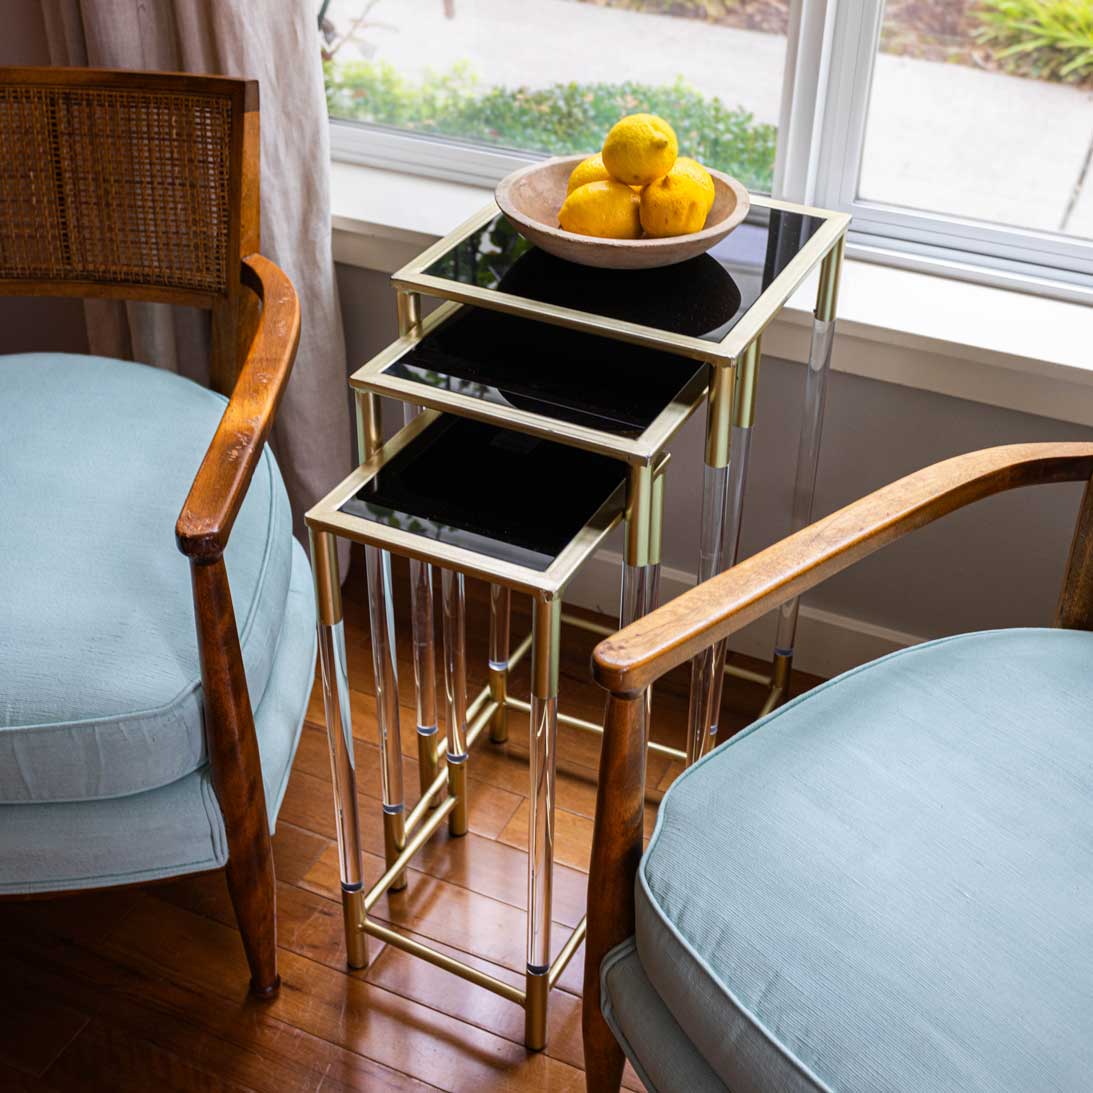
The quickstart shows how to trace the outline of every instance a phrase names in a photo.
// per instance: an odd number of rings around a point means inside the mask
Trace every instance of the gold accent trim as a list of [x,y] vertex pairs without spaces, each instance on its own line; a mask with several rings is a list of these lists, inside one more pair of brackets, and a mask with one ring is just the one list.
[[[559,723],[579,730],[602,735],[603,729],[602,725],[559,711],[557,717]],[[651,750],[658,753],[685,760],[687,755],[684,751],[653,741],[649,741],[647,746]],[[506,701],[506,706],[511,709],[530,714],[530,705],[527,701],[510,696]]]
[[362,926],[369,934],[395,947],[519,1005],[525,1005],[525,992],[469,965],[437,951],[369,918]]
[[396,292],[396,307],[398,328],[400,336],[408,336],[421,326],[421,306],[420,295],[415,292],[401,290]]
[[630,467],[626,498],[624,563],[631,566],[643,566],[648,564],[649,546],[651,533],[652,511],[653,469],[650,464],[635,464]]
[[364,901],[366,915],[370,911],[381,896],[390,889],[398,875],[405,870],[416,853],[447,817],[457,803],[453,798],[448,798],[427,816],[421,825],[407,841],[401,853],[374,885],[366,893]]
[[358,459],[363,462],[370,458],[382,445],[381,401],[374,394],[364,391],[355,391],[355,400]]
[[662,552],[663,515],[667,465],[670,460],[670,454],[666,452],[661,454],[653,469],[649,530],[648,565],[660,565]]
[[436,410],[427,410],[417,416],[309,510],[305,517],[309,526],[364,544],[376,546],[403,556],[461,571],[465,574],[503,584],[525,594],[559,595],[567,582],[622,518],[625,500],[624,480],[544,572],[498,559],[490,558],[479,552],[424,538],[419,535],[341,512],[340,508],[382,469],[383,465],[415,439],[440,416]]
[[561,600],[557,598],[534,597],[532,603],[532,620],[534,640],[532,645],[531,692],[535,697],[546,700],[557,697],[559,689],[559,656],[561,616]]
[[336,541],[333,535],[310,526],[308,521],[309,543],[317,607],[318,621],[323,625],[333,626],[342,620],[343,614],[336,550]]
[[490,728],[489,739],[494,743],[505,743],[508,739],[507,710],[505,703],[507,699],[508,667],[504,668],[488,667],[488,690],[492,702],[496,703],[497,707],[490,720]]
[[570,961],[585,938],[587,931],[587,916],[584,916],[574,929],[556,958],[551,965],[547,975],[548,989],[553,989]]
[[719,344],[691,336],[672,334],[638,324],[616,320],[436,277],[424,272],[433,262],[499,213],[494,201],[394,274],[391,280],[397,289],[419,291],[433,296],[528,317],[553,324],[599,333],[616,339],[660,349],[665,349],[702,361],[729,364],[763,331],[807,275],[844,235],[850,222],[849,215],[752,195],[753,209],[772,209],[814,217],[825,221]]
[[436,755],[435,740],[437,734],[423,734],[419,732],[417,736],[417,748],[419,771],[419,781],[420,797],[424,798],[429,792],[438,774],[438,763]]
[[754,424],[761,358],[761,340],[758,336],[746,349],[739,359],[737,366],[737,382],[734,400],[733,419],[733,426],[747,428]]
[[836,317],[837,303],[843,259],[845,251],[845,233],[823,261],[821,268],[815,313],[817,320],[830,321]]
[[727,466],[730,459],[731,433],[736,369],[711,365],[710,384],[707,397],[705,460],[706,465],[716,468]]
[[411,380],[387,374],[386,369],[413,350],[423,339],[464,307],[449,300],[431,313],[412,334],[397,339],[355,372],[348,381],[353,388],[491,423],[635,463],[648,462],[664,448],[702,402],[708,382],[705,374],[699,370],[680,389],[672,400],[638,437],[624,437],[602,430],[563,421]]
[[447,765],[447,779],[449,799],[455,802],[449,817],[449,834],[453,837],[460,837],[466,835],[468,828],[468,795],[467,772],[468,758],[464,757],[463,761],[455,763],[449,761]]
[[367,968],[369,963],[367,935],[365,929],[366,914],[363,890],[347,891],[343,888],[342,893],[343,921],[346,944],[347,963],[351,968],[358,969]]
[[542,1051],[546,1044],[549,986],[547,973],[533,973],[528,971],[525,976],[525,1046],[531,1051]]
[[[398,860],[405,846],[405,817],[404,812],[393,813],[384,811],[383,817],[385,856],[385,861],[388,867]],[[405,869],[394,878],[389,888],[390,891],[403,891],[407,885],[407,879]]]

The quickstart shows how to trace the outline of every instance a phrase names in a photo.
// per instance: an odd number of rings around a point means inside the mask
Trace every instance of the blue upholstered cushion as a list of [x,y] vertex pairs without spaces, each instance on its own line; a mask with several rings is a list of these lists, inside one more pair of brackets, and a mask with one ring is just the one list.
[[634,939],[630,938],[607,954],[601,965],[601,1008],[605,1018],[649,1093],[677,1089],[692,1093],[722,1093],[726,1087],[698,1052],[651,985],[638,956]]
[[681,775],[666,796],[637,881],[637,948],[642,967],[661,1002],[732,1093],[837,1090],[841,1093],[1089,1090],[1093,1063],[1093,633],[1029,629],[972,634],[911,648],[833,680],[773,713]]
[[[61,803],[0,805],[0,894],[33,893],[138,883],[224,866],[228,856],[224,825],[206,764],[169,785],[119,798]],[[266,692],[252,698],[271,831],[285,792],[314,677],[315,645],[315,606],[309,565],[300,545],[293,544],[290,588]]]
[[[178,376],[146,366],[100,358],[55,354],[0,357],[0,676],[0,803],[87,801],[133,794],[176,782],[205,764],[201,690],[188,562],[175,547],[173,526],[225,406],[224,398]],[[287,498],[272,453],[264,453],[231,536],[226,560],[251,696],[264,694],[282,625],[291,571],[291,518]]]

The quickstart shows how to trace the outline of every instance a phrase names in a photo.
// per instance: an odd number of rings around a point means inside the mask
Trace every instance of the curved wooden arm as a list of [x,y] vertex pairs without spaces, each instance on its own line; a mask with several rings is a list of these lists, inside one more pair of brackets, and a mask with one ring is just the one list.
[[811,525],[684,594],[600,643],[594,651],[594,674],[602,686],[619,695],[640,691],[666,672],[782,604],[898,538],[976,500],[1017,487],[1041,483],[1088,480],[1093,472],[1093,443],[1011,445],[962,455],[909,475]]
[[295,358],[300,332],[300,309],[295,290],[284,272],[258,253],[242,259],[242,280],[263,302],[257,329],[223,416],[195,478],[176,525],[176,537],[181,553],[198,560],[211,561],[221,556],[266,441]]

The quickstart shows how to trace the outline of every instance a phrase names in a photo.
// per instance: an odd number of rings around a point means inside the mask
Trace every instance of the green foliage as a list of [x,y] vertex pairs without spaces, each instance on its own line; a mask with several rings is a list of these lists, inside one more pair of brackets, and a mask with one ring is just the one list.
[[467,64],[458,64],[445,73],[428,72],[419,83],[404,78],[390,65],[359,61],[325,64],[328,107],[333,116],[408,129],[420,133],[475,140],[554,155],[598,151],[609,128],[624,114],[649,111],[665,117],[677,132],[681,152],[737,178],[750,188],[770,192],[776,139],[776,126],[756,122],[750,112],[726,107],[717,97],[707,98],[678,78],[672,85],[658,86],[640,83],[556,83],[542,89],[481,87]]
[[1093,76],[1093,0],[984,0],[976,15],[983,24],[975,36],[990,46],[997,60],[1028,75],[1076,82]]

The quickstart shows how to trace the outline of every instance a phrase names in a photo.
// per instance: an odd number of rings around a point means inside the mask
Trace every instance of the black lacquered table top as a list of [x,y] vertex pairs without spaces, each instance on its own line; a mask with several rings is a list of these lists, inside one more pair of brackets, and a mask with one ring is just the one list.
[[626,478],[626,465],[602,455],[465,418],[441,416],[386,463],[375,476],[339,508],[341,512],[541,572],[545,570],[588,523]]
[[639,437],[697,373],[707,367],[685,357],[500,312],[465,307],[425,335],[409,351],[384,369],[385,374],[520,410],[625,437]]
[[500,213],[456,243],[422,270],[426,276],[595,316],[633,323],[671,335],[683,335],[714,343],[722,341],[823,224],[824,218],[754,206],[749,218],[706,254],[675,265],[651,270],[622,271],[582,266],[550,256],[523,239]]

